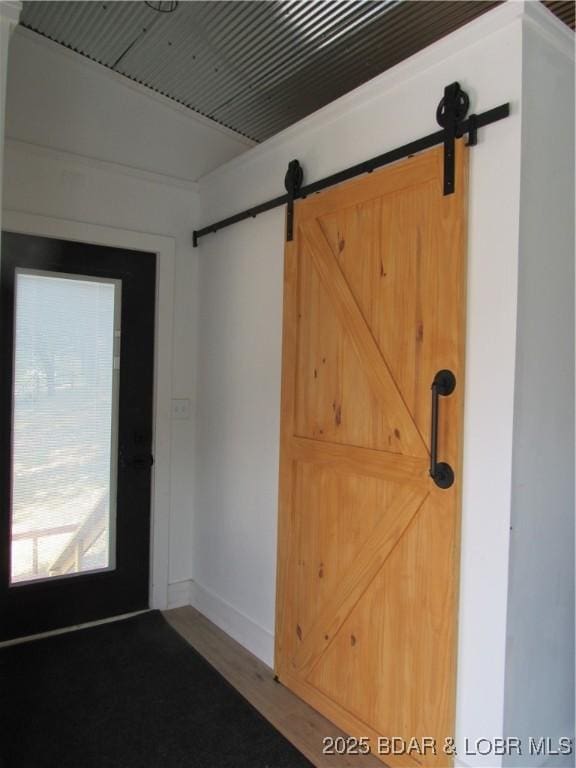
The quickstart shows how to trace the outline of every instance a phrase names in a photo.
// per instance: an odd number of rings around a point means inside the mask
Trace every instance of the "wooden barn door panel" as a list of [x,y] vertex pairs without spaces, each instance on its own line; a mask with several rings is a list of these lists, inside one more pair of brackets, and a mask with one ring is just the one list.
[[[297,203],[295,240],[286,246],[285,273],[276,664],[278,678],[353,736],[369,736],[376,754],[378,736],[435,737],[441,746],[445,737],[453,736],[463,383],[467,151],[460,140],[457,144],[455,195],[443,196],[443,153],[440,147]],[[439,457],[455,470],[455,485],[442,491],[428,474],[432,380],[440,369],[453,370],[457,383],[454,394],[441,399],[439,426]],[[392,765],[447,765],[450,759],[441,754],[381,756]]]

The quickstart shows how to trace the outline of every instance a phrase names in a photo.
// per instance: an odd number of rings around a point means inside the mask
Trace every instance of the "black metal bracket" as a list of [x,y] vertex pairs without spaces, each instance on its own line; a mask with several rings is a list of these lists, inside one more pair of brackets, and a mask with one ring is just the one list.
[[465,146],[476,146],[478,142],[478,138],[477,134],[478,128],[478,122],[476,114],[471,114],[468,119],[468,140]]
[[444,129],[444,196],[455,192],[455,139],[462,136],[464,132],[462,125],[467,114],[470,102],[467,93],[461,89],[457,81],[445,87],[444,94],[437,108],[436,115],[436,120]]
[[285,176],[285,187],[288,194],[287,201],[286,234],[286,240],[289,242],[293,240],[294,200],[297,197],[302,185],[303,179],[303,170],[297,159],[289,161],[288,169]]

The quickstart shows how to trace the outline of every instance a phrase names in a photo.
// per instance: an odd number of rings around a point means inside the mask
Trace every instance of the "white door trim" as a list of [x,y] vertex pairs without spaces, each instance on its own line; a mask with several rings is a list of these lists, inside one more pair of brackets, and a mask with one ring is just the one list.
[[3,210],[2,228],[12,232],[155,253],[157,257],[154,366],[153,454],[155,459],[152,471],[151,524],[150,608],[166,609],[168,604],[169,544],[171,473],[170,469],[172,376],[174,283],[175,269],[175,240],[169,237],[9,210]]

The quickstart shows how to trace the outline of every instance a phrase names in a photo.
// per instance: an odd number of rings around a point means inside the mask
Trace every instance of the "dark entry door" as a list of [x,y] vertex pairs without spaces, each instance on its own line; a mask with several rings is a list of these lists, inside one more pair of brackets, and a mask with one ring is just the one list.
[[0,641],[148,608],[149,589],[150,511],[154,344],[155,255],[12,233],[2,233],[0,336],[2,368],[0,387],[1,452],[0,543]]

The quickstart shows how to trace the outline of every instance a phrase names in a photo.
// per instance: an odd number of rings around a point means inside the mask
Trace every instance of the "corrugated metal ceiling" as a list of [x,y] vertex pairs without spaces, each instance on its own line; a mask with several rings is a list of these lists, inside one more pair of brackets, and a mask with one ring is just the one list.
[[560,0],[544,0],[544,4],[562,21],[573,30],[575,29],[576,13],[576,2],[573,0],[568,1]]
[[[498,4],[487,0],[450,2],[391,0],[345,0],[337,3],[318,0],[180,2],[173,13],[158,13],[142,2],[25,2],[20,23],[256,141],[262,141],[368,80]],[[574,3],[550,2],[555,13]]]

